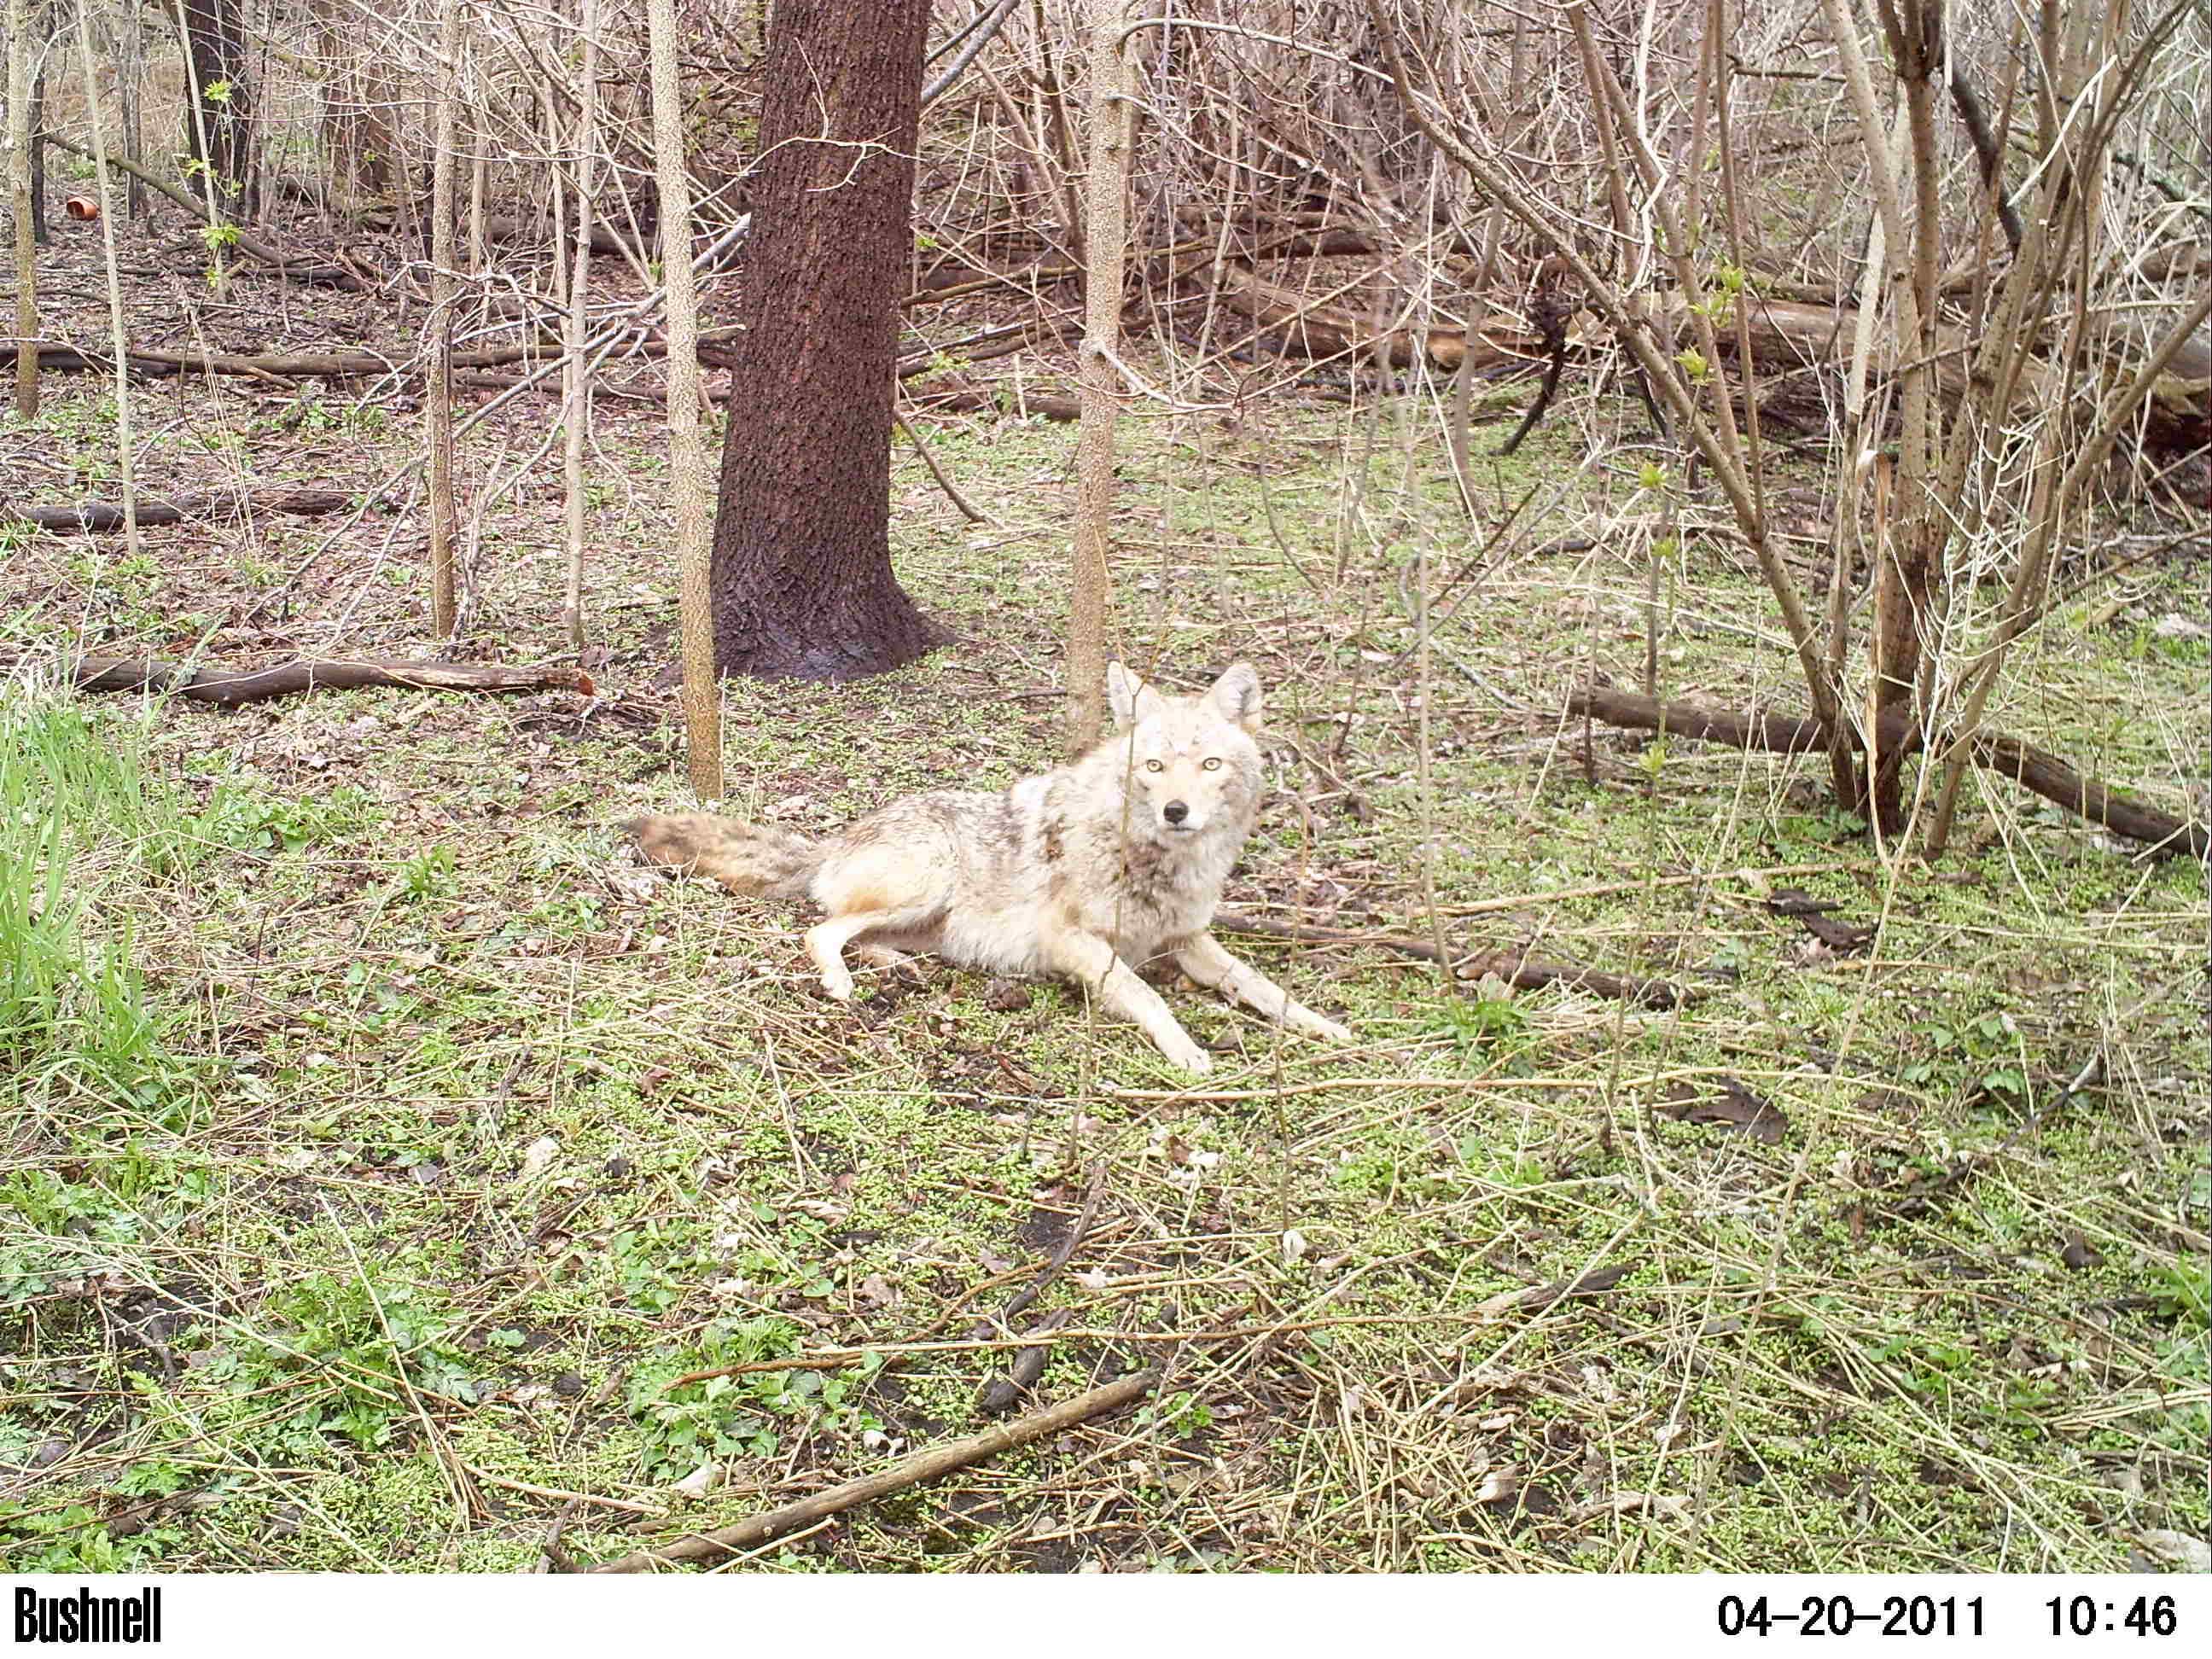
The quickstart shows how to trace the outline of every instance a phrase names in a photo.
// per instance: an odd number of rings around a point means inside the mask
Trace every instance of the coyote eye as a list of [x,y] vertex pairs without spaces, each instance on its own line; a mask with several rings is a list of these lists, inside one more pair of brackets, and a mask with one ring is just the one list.
[[1218,757],[1209,757],[1203,762],[1203,769],[1209,772],[1218,770],[1223,763]]
[[1156,758],[1146,762],[1146,766],[1147,771],[1152,773],[1158,773],[1163,770],[1163,763]]

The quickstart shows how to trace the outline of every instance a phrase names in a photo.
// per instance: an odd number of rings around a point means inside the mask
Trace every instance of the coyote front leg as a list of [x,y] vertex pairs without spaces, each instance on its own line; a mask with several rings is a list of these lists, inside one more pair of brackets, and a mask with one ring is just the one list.
[[1235,958],[1208,933],[1200,933],[1176,947],[1175,956],[1179,967],[1195,982],[1212,988],[1283,1024],[1333,1042],[1350,1042],[1352,1035],[1348,1029],[1301,1005],[1256,969]]
[[1212,1059],[1182,1028],[1158,992],[1136,975],[1105,939],[1079,930],[1049,932],[1043,941],[1047,967],[1084,985],[1109,1013],[1139,1025],[1170,1062],[1194,1074],[1205,1075],[1212,1070]]

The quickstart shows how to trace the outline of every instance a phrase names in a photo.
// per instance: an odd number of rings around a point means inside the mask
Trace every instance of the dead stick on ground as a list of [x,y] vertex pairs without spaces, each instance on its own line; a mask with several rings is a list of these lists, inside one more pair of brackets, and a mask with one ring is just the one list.
[[1085,1205],[1073,1230],[1036,1278],[1012,1297],[996,1322],[987,1320],[979,1322],[974,1334],[978,1340],[988,1334],[994,1322],[1002,1328],[1033,1304],[1054,1283],[1088,1235],[1103,1194],[1106,1166],[1103,1158],[1092,1164]]
[[926,443],[895,408],[892,416],[897,427],[907,437],[933,477],[951,501],[969,523],[992,523],[987,514],[975,507],[963,496],[942,468]]
[[[1073,1227],[1042,1270],[1012,1299],[997,1320],[981,1320],[970,1331],[971,1339],[981,1340],[996,1328],[1010,1328],[1012,1321],[1036,1301],[1060,1274],[1088,1235],[1103,1192],[1106,1164],[1102,1158],[1092,1164],[1085,1205]],[[1038,1381],[1049,1358],[1050,1348],[1040,1346],[1023,1349],[1017,1356],[1007,1376],[993,1377],[979,1394],[978,1410],[986,1416],[1002,1416]],[[1070,1323],[1073,1316],[1073,1310],[1060,1310],[1032,1326],[1027,1335],[1040,1335]]]
[[598,1573],[637,1573],[661,1565],[738,1553],[866,1503],[937,1479],[981,1461],[1070,1428],[1133,1402],[1160,1378],[1160,1368],[1150,1367],[977,1435],[913,1454],[884,1470],[720,1528],[681,1539],[660,1547],[599,1564],[591,1570]]

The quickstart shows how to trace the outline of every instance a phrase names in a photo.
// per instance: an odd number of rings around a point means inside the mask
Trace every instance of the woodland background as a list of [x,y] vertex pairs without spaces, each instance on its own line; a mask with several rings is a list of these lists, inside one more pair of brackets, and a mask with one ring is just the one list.
[[[2067,1570],[2205,1566],[2208,1407],[2205,947],[2212,37],[2198,5],[1238,3],[849,5],[8,0],[10,404],[0,469],[0,1559],[11,1570],[650,1566],[633,1553],[763,1512],[707,1559],[752,1570]],[[886,974],[854,1011],[818,997],[791,915],[648,875],[621,846],[623,818],[695,799],[817,831],[917,787],[998,787],[1080,738],[1108,653],[1177,688],[1250,659],[1270,696],[1270,803],[1231,897],[1243,950],[1362,1039],[1330,1053],[1172,991],[1223,1065],[1193,1090],[1064,988]],[[905,1465],[999,1423],[1026,1441],[951,1469]],[[745,328],[788,301],[821,326]]]

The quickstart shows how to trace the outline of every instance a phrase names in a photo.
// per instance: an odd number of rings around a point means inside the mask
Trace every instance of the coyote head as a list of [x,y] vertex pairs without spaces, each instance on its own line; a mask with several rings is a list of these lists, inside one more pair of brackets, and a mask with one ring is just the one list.
[[1219,824],[1247,828],[1261,782],[1260,753],[1254,735],[1260,728],[1261,698],[1257,674],[1249,664],[1235,664],[1204,695],[1165,697],[1115,661],[1106,671],[1109,703],[1120,734],[1110,744],[1125,766],[1131,833],[1164,840],[1200,832]]

